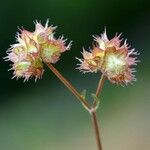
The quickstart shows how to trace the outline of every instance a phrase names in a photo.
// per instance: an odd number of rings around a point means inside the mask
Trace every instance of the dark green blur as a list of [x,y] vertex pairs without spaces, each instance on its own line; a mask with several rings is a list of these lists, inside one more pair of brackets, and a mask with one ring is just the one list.
[[126,87],[117,86],[110,84],[108,80],[103,89],[101,97],[101,105],[98,111],[98,118],[100,122],[101,131],[104,150],[148,150],[150,147],[149,143],[150,139],[150,78],[150,64],[149,60],[150,54],[150,2],[147,0],[127,0],[123,1],[119,0],[47,0],[32,0],[28,1],[14,0],[1,1],[0,8],[0,99],[0,150],[97,150],[89,114],[83,109],[76,99],[60,82],[46,66],[45,72],[42,80],[38,80],[35,84],[34,80],[24,83],[20,78],[18,81],[11,79],[12,75],[11,71],[7,71],[10,67],[10,63],[1,59],[6,56],[6,51],[9,47],[9,45],[15,43],[15,35],[19,27],[23,27],[28,30],[33,31],[34,27],[33,21],[40,20],[44,24],[49,17],[50,24],[57,25],[56,36],[63,35],[70,40],[73,40],[73,45],[71,50],[63,54],[60,61],[54,66],[80,91],[87,89],[89,93],[95,91],[100,74],[88,74],[82,75],[79,71],[75,69],[78,62],[74,57],[81,57],[82,46],[88,49],[89,46],[92,46],[92,35],[101,34],[106,26],[109,38],[114,36],[116,32],[123,32],[123,38],[127,38],[129,43],[134,48],[140,52],[139,58],[141,61],[137,67],[137,82]]

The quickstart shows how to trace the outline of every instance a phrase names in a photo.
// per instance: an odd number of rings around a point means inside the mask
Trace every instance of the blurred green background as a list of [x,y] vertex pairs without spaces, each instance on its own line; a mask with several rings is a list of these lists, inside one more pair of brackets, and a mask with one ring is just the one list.
[[71,50],[63,54],[60,61],[55,65],[57,69],[61,71],[66,78],[80,91],[86,88],[89,93],[95,91],[99,78],[99,74],[81,74],[75,68],[77,63],[76,56],[81,58],[81,51],[83,46],[87,48],[92,45],[92,35],[102,33],[106,26],[108,35],[110,38],[117,32],[123,32],[123,37],[128,39],[128,42],[142,54],[138,57],[141,61],[137,67],[137,81],[132,85],[124,87],[113,85],[107,81],[102,92],[102,100],[100,108],[98,111],[98,117],[101,129],[101,136],[104,150],[146,150],[150,149],[150,92],[150,82],[149,78],[150,74],[150,64],[149,60],[150,54],[150,4],[148,0],[127,0],[125,1],[117,0],[40,0],[42,1],[34,0],[26,1],[16,0],[7,0],[1,1],[0,8],[0,72],[0,146],[0,150],[96,150],[96,144],[91,122],[89,115],[76,100],[52,73],[47,67],[42,80],[35,83],[33,79],[23,84],[23,80],[11,80],[12,72],[7,71],[10,67],[8,62],[4,62],[2,57],[6,56],[6,51],[9,47],[9,45],[15,43],[15,35],[18,26],[33,31],[34,27],[33,21],[40,19],[44,25],[48,17],[50,20],[50,24],[59,25],[55,36],[63,35],[74,42]]

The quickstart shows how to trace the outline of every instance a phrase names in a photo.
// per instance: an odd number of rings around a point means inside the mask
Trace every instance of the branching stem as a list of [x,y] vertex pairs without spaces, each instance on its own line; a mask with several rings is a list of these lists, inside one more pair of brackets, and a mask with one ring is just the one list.
[[[48,63],[45,64],[50,68],[50,69],[60,80],[77,98],[89,112],[90,112],[93,124],[93,126],[95,133],[97,145],[98,150],[102,150],[102,146],[100,138],[100,135],[98,123],[96,114],[96,110],[94,109],[94,105],[96,105],[96,104],[95,100],[92,106],[89,105],[89,104],[81,95],[73,86],[73,85],[64,78],[61,74],[52,64]],[[96,93],[97,98],[98,96],[101,91],[105,80],[105,76],[103,75],[102,75],[97,88]]]

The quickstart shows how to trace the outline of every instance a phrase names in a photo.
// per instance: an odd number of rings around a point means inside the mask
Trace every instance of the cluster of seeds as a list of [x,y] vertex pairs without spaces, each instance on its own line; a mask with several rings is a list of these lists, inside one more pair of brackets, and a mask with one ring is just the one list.
[[62,53],[70,49],[71,43],[71,41],[66,47],[66,39],[62,38],[64,37],[62,36],[57,39],[54,36],[54,31],[57,27],[49,26],[48,25],[48,20],[45,25],[43,27],[41,23],[36,21],[35,24],[35,30],[34,32],[30,32],[24,29],[19,31],[21,32],[17,34],[17,43],[12,45],[11,46],[7,52],[8,55],[5,58],[6,61],[10,61],[12,62],[12,66],[10,70],[13,70],[13,78],[16,77],[17,79],[20,78],[24,78],[24,81],[28,80],[32,77],[35,77],[35,80],[42,77],[44,70],[43,66],[43,62],[48,63],[56,63],[59,59]]
[[130,46],[127,43],[125,39],[125,43],[121,44],[123,39],[120,39],[121,34],[119,35],[116,34],[116,36],[110,40],[108,38],[105,30],[103,34],[100,35],[102,36],[94,36],[94,40],[96,44],[93,47],[89,52],[83,49],[82,56],[83,54],[83,59],[76,58],[80,61],[80,63],[78,69],[84,73],[89,72],[96,72],[101,71],[112,83],[121,84],[125,83],[126,84],[135,80],[136,80],[135,75],[132,73],[135,72],[135,69],[131,67],[136,64],[138,62],[137,57],[134,57],[139,54],[133,49],[130,50]]
[[[30,32],[24,29],[20,31],[17,35],[17,43],[12,45],[7,52],[8,55],[5,58],[6,61],[11,61],[12,65],[10,70],[13,70],[13,78],[24,78],[24,81],[28,80],[32,77],[35,77],[35,80],[42,77],[44,70],[44,66],[43,68],[44,63],[50,63],[55,64],[59,59],[62,53],[70,49],[71,45],[71,41],[66,47],[66,39],[61,35],[57,40],[54,36],[54,31],[57,27],[49,26],[47,21],[44,27],[40,22],[35,21],[35,32]],[[80,62],[78,69],[83,73],[90,72],[96,72],[100,71],[104,75],[113,83],[120,84],[126,84],[136,80],[136,79],[133,73],[137,71],[133,68],[133,65],[136,65],[138,61],[137,58],[138,53],[134,49],[130,49],[130,47],[127,43],[127,39],[123,42],[123,39],[120,39],[121,34],[116,36],[109,40],[105,31],[101,36],[94,36],[94,41],[95,43],[93,47],[90,51],[83,50],[82,54],[84,59],[77,58]]]

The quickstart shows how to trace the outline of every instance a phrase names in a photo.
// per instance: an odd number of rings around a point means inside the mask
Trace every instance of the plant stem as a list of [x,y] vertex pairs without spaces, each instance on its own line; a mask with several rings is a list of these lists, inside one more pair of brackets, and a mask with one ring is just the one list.
[[[73,86],[73,85],[64,78],[61,74],[51,63],[46,63],[45,61],[45,63],[50,69],[60,80],[77,98],[89,112],[90,112],[93,124],[93,126],[95,133],[96,139],[98,150],[102,150],[102,146],[100,138],[99,128],[97,119],[96,115],[96,111],[93,106],[90,106],[89,104],[80,94]],[[104,75],[102,75],[97,88],[96,92],[96,96],[98,96],[102,89],[102,87],[104,83],[105,79]],[[94,104],[96,103],[95,101]]]
[[102,74],[98,84],[96,92],[96,93],[97,98],[102,90],[102,88],[104,84],[106,78],[104,74]]
[[[98,150],[102,150],[102,146],[101,142],[99,129],[98,122],[96,114],[96,110],[93,110],[91,113],[92,120],[95,132],[95,135],[97,144]],[[105,78],[104,74],[102,74],[100,79],[96,90],[96,94],[94,94],[98,97],[102,90],[102,88],[104,84],[106,77]],[[93,108],[95,108],[97,104],[97,103],[96,99],[93,103]]]
[[83,105],[89,110],[91,109],[91,108],[87,101],[84,99],[83,98],[79,93],[73,86],[74,85],[69,84],[71,83],[67,81],[60,73],[52,64],[48,63],[45,64],[51,69],[51,70],[61,81],[68,89],[72,92]]
[[91,115],[92,120],[95,133],[95,134],[97,145],[98,150],[102,150],[102,146],[100,138],[100,135],[98,123],[96,113],[97,112],[93,111],[92,110]]
[[[96,94],[94,94],[98,97],[102,90],[102,88],[106,79],[106,78],[104,74],[102,74],[100,79],[96,90]],[[93,107],[95,107],[97,103],[95,100],[93,103]]]

